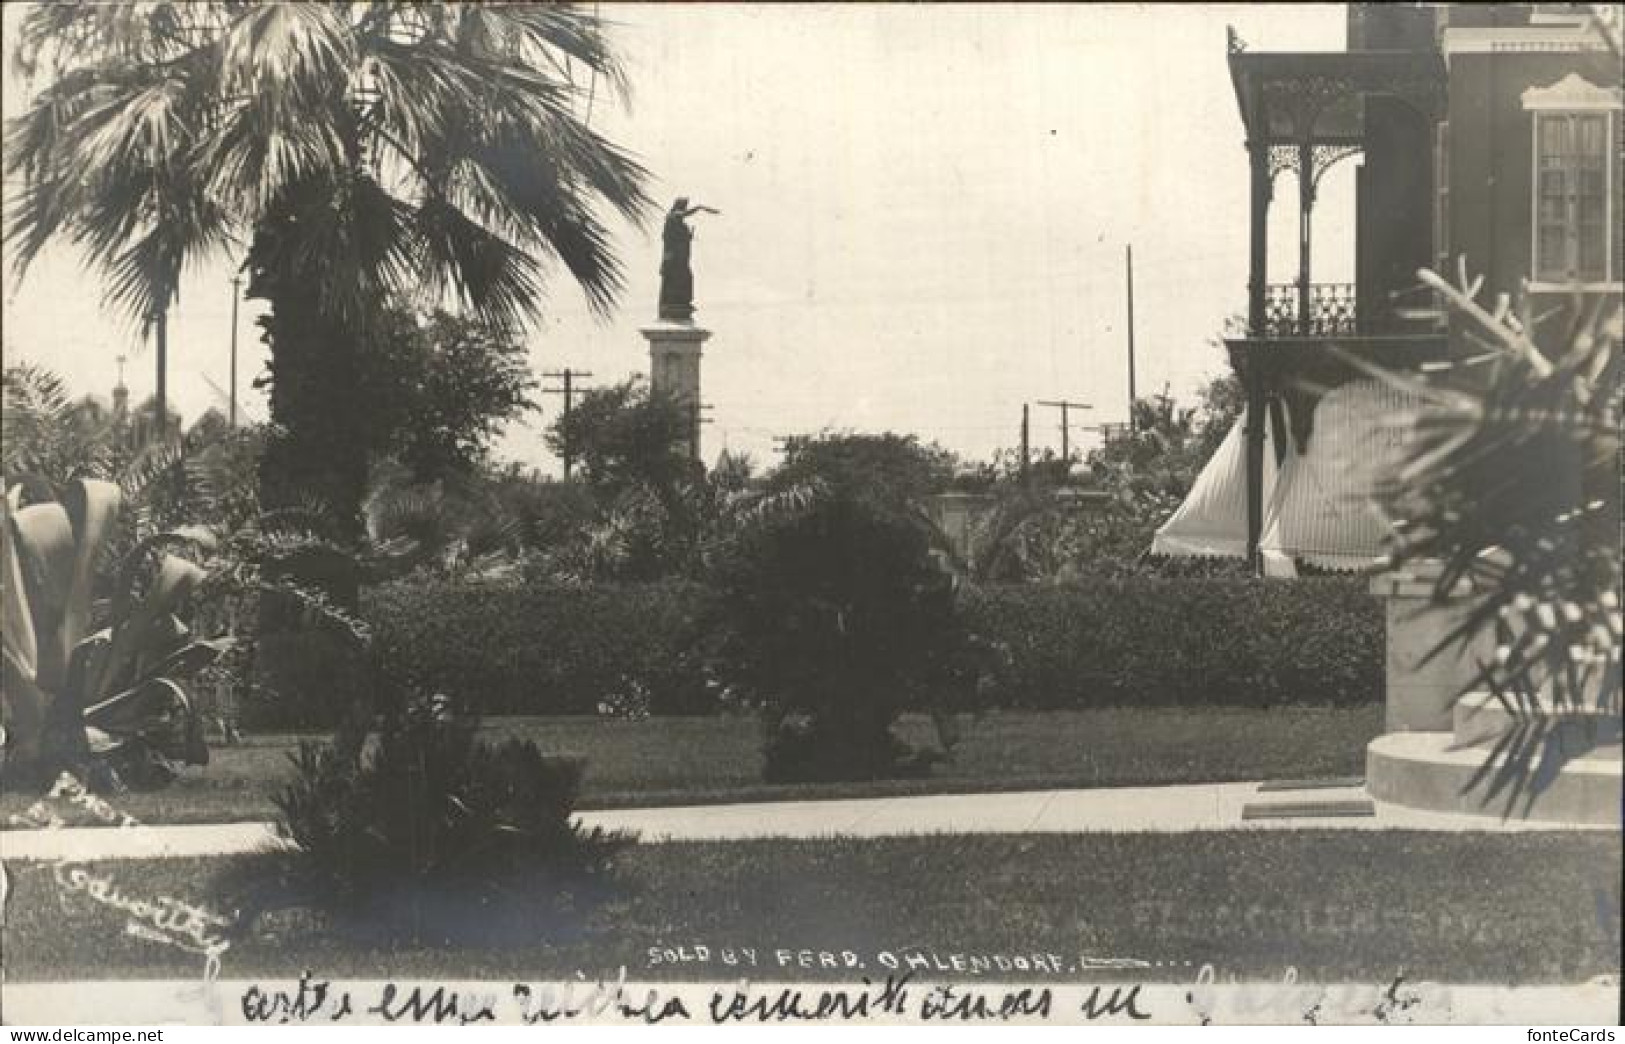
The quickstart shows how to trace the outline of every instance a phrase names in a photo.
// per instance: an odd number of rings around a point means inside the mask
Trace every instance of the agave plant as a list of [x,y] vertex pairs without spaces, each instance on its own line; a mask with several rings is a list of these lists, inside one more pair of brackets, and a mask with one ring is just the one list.
[[67,770],[102,788],[162,784],[175,776],[175,763],[206,764],[209,752],[184,681],[224,653],[227,641],[195,639],[178,614],[206,574],[196,563],[158,550],[170,541],[199,542],[207,538],[200,532],[166,534],[143,543],[123,557],[101,627],[95,630],[97,569],[117,526],[122,498],[118,486],[102,480],[75,480],[58,500],[28,503],[20,486],[3,496],[0,560],[4,583],[4,701],[7,769],[21,779],[45,785]]

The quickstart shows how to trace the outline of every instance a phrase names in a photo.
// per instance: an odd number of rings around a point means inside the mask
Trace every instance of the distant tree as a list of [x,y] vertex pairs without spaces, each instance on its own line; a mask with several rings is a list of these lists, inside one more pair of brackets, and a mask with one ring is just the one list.
[[419,484],[474,475],[489,458],[491,443],[509,423],[537,408],[529,396],[535,385],[528,366],[525,348],[510,331],[495,325],[438,311],[420,319],[407,311],[394,310],[363,356],[362,396],[355,408],[376,414],[369,427],[373,453],[391,457],[404,466],[410,483]]
[[535,474],[521,474],[515,468],[492,476],[489,480],[490,495],[499,504],[505,516],[513,520],[521,547],[528,550],[542,550],[561,547],[576,539],[591,525],[595,516],[595,506],[590,492],[579,483],[554,481]]
[[211,407],[197,417],[186,430],[188,435],[207,439],[213,441],[224,437],[231,429],[231,425],[226,415],[219,410]]
[[756,466],[754,461],[748,453],[731,451],[724,449],[718,456],[709,474],[709,478],[716,489],[727,492],[737,492],[747,490],[757,479]]
[[953,453],[935,443],[922,444],[916,436],[891,434],[825,434],[816,437],[791,439],[786,444],[784,462],[768,477],[769,488],[786,489],[816,481],[838,493],[906,514],[921,497],[950,489],[961,466]]
[[172,440],[183,430],[181,414],[166,406],[164,424],[161,428],[158,423],[158,403],[155,396],[149,396],[133,408],[123,422],[128,428],[123,434],[124,447],[133,454],[163,442]]
[[1211,379],[1198,392],[1198,405],[1195,454],[1201,461],[1203,467],[1217,449],[1245,408],[1246,394],[1240,381],[1232,372]]
[[993,493],[1020,485],[1041,489],[1054,489],[1067,485],[1073,478],[1073,461],[1064,460],[1057,451],[1048,447],[1031,452],[1024,468],[1019,449],[1006,447],[996,449],[989,460],[971,462],[961,466],[955,474],[950,487],[953,491],[972,493]]
[[559,415],[547,432],[546,441],[551,451],[561,456],[568,452],[581,479],[611,498],[635,489],[643,489],[669,504],[676,498],[679,484],[694,477],[697,469],[686,449],[691,424],[683,405],[673,398],[654,391],[636,377],[613,386],[586,392],[574,405],[570,413]]

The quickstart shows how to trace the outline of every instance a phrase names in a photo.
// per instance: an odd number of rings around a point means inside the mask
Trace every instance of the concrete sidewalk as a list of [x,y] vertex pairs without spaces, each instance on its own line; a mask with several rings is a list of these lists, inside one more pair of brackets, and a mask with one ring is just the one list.
[[[671,807],[585,812],[578,817],[583,825],[636,832],[644,842],[845,836],[867,838],[942,833],[1175,833],[1195,831],[1333,829],[1342,830],[1404,829],[1449,832],[1510,832],[1620,829],[1557,823],[1539,823],[1419,811],[1376,802],[1373,816],[1313,815],[1244,820],[1243,807],[1281,805],[1310,801],[1335,807],[1369,800],[1361,786],[1261,792],[1259,783],[1216,784]],[[281,845],[269,823],[0,830],[0,860],[83,860],[224,855],[270,850]]]

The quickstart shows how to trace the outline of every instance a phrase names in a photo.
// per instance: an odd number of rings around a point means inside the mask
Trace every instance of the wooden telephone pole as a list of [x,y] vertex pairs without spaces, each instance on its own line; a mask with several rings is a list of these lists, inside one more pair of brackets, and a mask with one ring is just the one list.
[[1135,426],[1134,408],[1136,400],[1136,371],[1134,329],[1134,302],[1132,244],[1126,245],[1127,336],[1128,374],[1128,393],[1129,397],[1128,420],[1129,431],[1133,433]]
[[1020,478],[1022,483],[1026,484],[1029,478],[1030,456],[1030,405],[1023,402],[1020,432]]
[[[563,416],[568,417],[572,409],[574,394],[576,390],[575,381],[582,378],[589,378],[593,375],[587,371],[578,371],[567,367],[559,371],[544,371],[544,378],[561,380],[561,387],[541,389],[544,394],[561,394],[563,398]],[[571,476],[573,461],[573,453],[568,440],[567,433],[561,432],[564,441],[562,457],[563,478],[567,481]]]
[[1069,413],[1071,409],[1093,409],[1090,404],[1062,400],[1058,401],[1039,401],[1037,405],[1060,408],[1061,414],[1061,445],[1062,459],[1070,462],[1070,447],[1069,434],[1070,430]]

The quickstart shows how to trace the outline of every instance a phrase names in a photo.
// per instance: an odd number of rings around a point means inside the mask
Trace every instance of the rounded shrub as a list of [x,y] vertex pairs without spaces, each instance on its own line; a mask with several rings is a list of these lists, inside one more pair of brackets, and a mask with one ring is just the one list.
[[605,892],[610,856],[626,839],[596,830],[584,831],[571,822],[583,768],[579,762],[545,757],[533,742],[510,739],[494,745],[475,739],[476,721],[451,713],[448,700],[414,701],[364,750],[348,756],[336,745],[305,743],[295,757],[296,778],[276,799],[285,833],[297,849],[295,881],[306,899],[325,909],[345,928],[420,941],[537,941],[557,932],[583,901]]
[[956,689],[966,636],[959,625],[951,578],[936,566],[923,531],[907,518],[860,499],[836,495],[817,499],[808,510],[744,533],[717,568],[728,635],[722,664],[729,681],[758,698],[766,732],[766,774],[769,781],[867,779],[907,773],[925,767],[923,760],[891,731],[902,709]]

